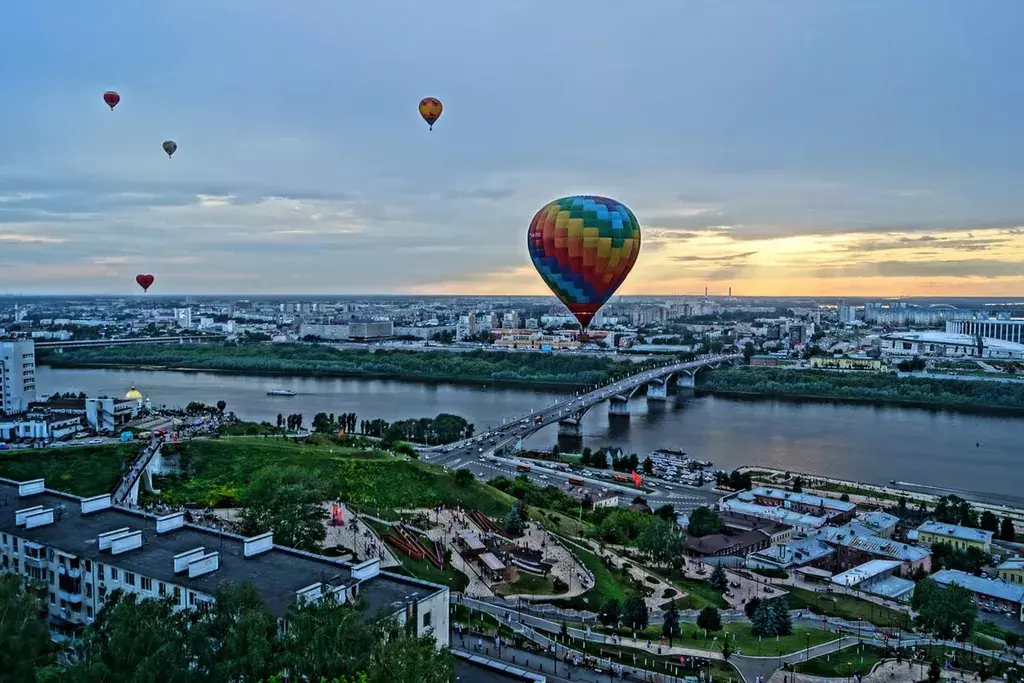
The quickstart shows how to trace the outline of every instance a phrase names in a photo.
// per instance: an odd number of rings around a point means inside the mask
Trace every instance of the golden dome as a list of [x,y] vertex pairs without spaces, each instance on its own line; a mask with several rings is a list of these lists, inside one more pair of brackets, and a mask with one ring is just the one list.
[[130,389],[126,394],[124,398],[136,400],[143,399],[142,393],[138,391],[134,385]]

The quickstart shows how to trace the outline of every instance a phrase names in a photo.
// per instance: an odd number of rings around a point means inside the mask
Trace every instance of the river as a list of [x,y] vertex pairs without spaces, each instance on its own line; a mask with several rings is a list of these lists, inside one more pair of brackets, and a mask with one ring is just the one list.
[[[879,484],[895,480],[955,491],[1019,496],[1024,462],[1024,419],[905,408],[822,403],[797,403],[771,400],[751,401],[691,395],[649,407],[644,397],[631,401],[631,420],[609,424],[606,402],[589,411],[584,420],[584,443],[592,447],[612,445],[643,455],[658,447],[676,447],[727,470],[742,465],[758,465]],[[223,399],[242,419],[275,422],[277,414],[302,413],[307,426],[316,412],[356,412],[360,418],[396,419],[431,416],[444,412],[465,416],[480,430],[559,399],[553,391],[377,380],[297,378],[182,372],[103,369],[57,369],[41,366],[36,370],[39,396],[68,391],[122,396],[133,383],[157,406],[182,406],[193,400],[211,404]],[[528,448],[551,448],[557,437],[553,426],[527,439]],[[294,397],[267,396],[266,391],[282,387],[298,392]]]

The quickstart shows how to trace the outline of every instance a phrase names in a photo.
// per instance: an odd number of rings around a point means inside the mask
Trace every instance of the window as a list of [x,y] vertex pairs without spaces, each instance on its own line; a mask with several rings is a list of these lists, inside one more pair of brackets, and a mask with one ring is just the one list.
[[158,587],[158,593],[161,597],[166,595],[166,584],[162,582],[159,582]]
[[49,572],[49,583],[52,585],[56,584],[55,583],[55,575],[54,573],[51,569]]
[[93,609],[91,606],[87,606],[86,609],[86,614],[89,619],[93,618]]
[[176,586],[173,588],[173,592],[174,600],[175,604],[180,604],[181,600],[181,591],[180,587]]
[[7,536],[6,534],[2,534],[2,543],[3,545],[7,545]]
[[152,580],[147,577],[140,577],[140,583],[142,590],[152,592]]
[[91,561],[87,559],[86,561],[85,559],[85,571],[91,573],[92,569]]
[[49,598],[50,604],[56,604],[56,597],[54,593],[53,592],[49,592]]
[[432,612],[428,611],[423,614],[422,625],[425,629],[431,626],[431,613]]
[[85,595],[86,597],[91,599],[92,597],[92,584],[90,583],[86,583],[85,586]]
[[118,572],[117,568],[111,566],[110,570],[110,574],[111,580],[116,581],[118,580]]
[[14,551],[17,551],[19,547],[18,542],[19,544],[19,539],[16,537],[12,537],[13,540],[12,545]]
[[97,572],[99,580],[104,580],[105,578],[104,565],[100,563],[97,563]]
[[135,574],[131,572],[125,572],[125,583],[129,586],[135,586]]

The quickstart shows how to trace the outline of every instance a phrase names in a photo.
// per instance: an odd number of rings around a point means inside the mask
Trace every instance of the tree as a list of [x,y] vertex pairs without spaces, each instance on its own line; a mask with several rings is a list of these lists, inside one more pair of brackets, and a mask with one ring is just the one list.
[[282,468],[265,468],[255,473],[250,484],[243,491],[240,497],[243,534],[250,536],[273,530],[275,543],[311,551],[318,551],[325,537],[324,523],[328,514],[321,504],[327,497],[321,489],[321,477],[312,471],[298,466],[290,466]]
[[634,630],[640,631],[646,628],[648,624],[649,616],[648,609],[643,598],[634,596],[626,599],[623,604],[623,622]]
[[474,475],[468,468],[459,468],[454,475],[454,479],[456,484],[461,487],[468,487],[474,480]]
[[219,400],[216,404],[217,409],[221,414],[225,411],[227,403],[223,400]]
[[194,661],[187,633],[187,621],[191,615],[183,611],[176,611],[170,599],[141,599],[137,593],[124,593],[119,588],[109,595],[108,600],[84,635],[79,658],[68,670],[66,679],[78,683],[136,679],[138,672],[145,672],[145,680],[181,683],[198,680],[192,668]]
[[276,424],[279,429],[284,427],[285,422],[284,421],[284,417],[280,412],[277,416]]
[[982,512],[979,521],[979,525],[982,530],[996,532],[999,530],[999,520],[989,509]]
[[776,636],[787,635],[792,632],[792,623],[789,611],[789,605],[783,597],[760,601],[753,613],[751,630],[753,634],[760,636]]
[[668,639],[670,648],[672,645],[673,638],[678,637],[681,633],[679,625],[679,614],[674,599],[670,604],[668,609],[664,612],[663,616],[662,633]]
[[250,580],[240,584],[224,583],[215,590],[213,609],[188,611],[190,646],[195,658],[195,670],[210,680],[239,681],[248,680],[257,681],[277,673],[280,669],[274,647],[278,627],[275,617],[269,612],[259,591]]
[[522,535],[525,527],[520,510],[519,505],[512,505],[509,510],[504,519],[504,528],[506,532],[515,537]]
[[689,535],[693,537],[701,537],[713,534],[721,533],[724,529],[724,524],[718,512],[706,506],[700,506],[692,511],[689,518],[688,531]]
[[939,683],[941,676],[941,667],[935,659],[932,659],[929,665],[926,681],[929,683]]
[[916,584],[911,605],[918,614],[917,620],[921,628],[931,633],[937,638],[948,639],[955,637],[962,641],[970,636],[978,612],[969,591],[959,585],[941,586],[932,579],[926,578]]
[[748,619],[753,619],[755,613],[762,602],[761,597],[754,596],[747,601],[744,605],[744,611]]
[[1016,536],[1013,521],[1008,517],[1001,520],[999,538],[1004,541],[1015,542]]
[[654,474],[654,464],[652,459],[649,456],[644,459],[642,466],[644,475],[650,476]]
[[641,550],[649,555],[656,564],[668,565],[675,556],[682,555],[685,550],[685,539],[676,524],[659,517],[652,517],[637,538],[637,545]]
[[723,641],[722,648],[722,655],[724,660],[728,661],[733,653],[733,648],[728,637],[728,633]]
[[721,618],[718,609],[709,605],[702,609],[697,618],[697,626],[708,631],[717,631],[721,629]]
[[670,504],[667,504],[660,506],[654,511],[654,515],[669,522],[675,523],[676,518],[676,514],[674,506]]
[[378,638],[375,645],[373,659],[374,663],[368,678],[368,683],[447,683],[455,679],[454,661],[447,647],[438,651],[432,637],[427,636],[419,637],[403,636],[396,624],[390,624],[382,638]]
[[598,619],[605,627],[617,627],[621,617],[621,605],[617,599],[610,599],[602,604],[598,612]]
[[34,680],[35,669],[46,665],[52,660],[51,643],[47,626],[41,617],[43,605],[37,594],[29,591],[20,576],[13,574],[0,575],[0,680],[13,682]]
[[342,604],[328,598],[308,603],[292,603],[287,616],[288,630],[279,637],[282,669],[287,668],[293,680],[319,681],[323,678],[340,677],[352,677],[370,671],[377,640],[383,635],[378,627],[368,623],[357,606],[347,602]]
[[749,363],[752,356],[755,355],[755,348],[753,342],[745,342],[742,353],[745,362]]
[[721,593],[726,591],[728,587],[728,579],[722,566],[718,565],[714,569],[708,580],[709,586],[714,590]]

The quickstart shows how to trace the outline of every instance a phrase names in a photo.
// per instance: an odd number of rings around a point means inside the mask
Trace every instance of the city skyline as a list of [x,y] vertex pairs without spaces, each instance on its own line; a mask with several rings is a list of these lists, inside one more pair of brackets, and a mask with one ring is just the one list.
[[[1014,29],[1024,17],[1024,7],[1009,1],[978,7],[951,0],[853,3],[794,0],[781,8],[750,0],[724,6],[657,0],[624,11],[607,1],[484,7],[462,0],[438,6],[343,7],[320,1],[290,8],[254,0],[245,14],[189,0],[166,6],[83,7],[63,0],[46,7],[18,6],[9,19],[22,28],[0,45],[0,60],[19,67],[0,72],[11,105],[0,112],[0,293],[136,294],[135,274],[155,273],[154,293],[395,294],[548,295],[526,252],[526,229],[535,211],[555,197],[577,193],[605,194],[630,205],[644,229],[641,256],[619,295],[677,295],[732,290],[744,296],[1024,296],[1023,110],[1024,87],[1009,78],[1024,60]],[[444,100],[445,112],[431,133],[417,115],[415,103],[428,94]],[[100,98],[107,88],[121,92],[122,102],[111,113]],[[181,147],[170,161],[159,148],[165,138]]]

